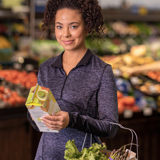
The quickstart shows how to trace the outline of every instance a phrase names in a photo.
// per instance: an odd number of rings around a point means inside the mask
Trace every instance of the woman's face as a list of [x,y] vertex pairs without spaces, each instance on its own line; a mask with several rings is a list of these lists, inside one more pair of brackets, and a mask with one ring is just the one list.
[[55,19],[55,32],[56,38],[60,45],[64,47],[64,49],[70,51],[82,49],[85,47],[85,37],[87,33],[85,27],[84,20],[83,20],[81,15],[79,12],[79,10],[74,10],[65,8],[57,11]]

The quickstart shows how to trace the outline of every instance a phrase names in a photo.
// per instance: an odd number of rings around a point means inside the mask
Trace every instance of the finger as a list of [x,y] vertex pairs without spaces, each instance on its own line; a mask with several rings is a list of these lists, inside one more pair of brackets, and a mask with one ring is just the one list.
[[61,130],[59,127],[55,127],[45,126],[48,128],[52,130],[59,130],[57,131]]
[[53,113],[55,114],[51,113],[55,116],[61,116],[63,113],[63,111],[59,111],[61,112]]
[[60,120],[55,120],[57,121],[54,120],[42,119],[42,121],[50,125],[56,125],[63,126],[63,122]]
[[43,120],[48,120],[55,121],[59,121],[59,117],[57,116],[52,115],[54,116],[52,116],[46,115],[40,118]]
[[48,128],[54,130],[59,130],[63,128],[58,125],[52,125],[44,123]]
[[61,126],[57,125],[52,125],[44,122],[44,123],[47,127],[54,128],[59,128]]
[[42,119],[42,122],[46,124],[54,125],[58,125],[58,122],[60,121],[55,121],[46,119]]

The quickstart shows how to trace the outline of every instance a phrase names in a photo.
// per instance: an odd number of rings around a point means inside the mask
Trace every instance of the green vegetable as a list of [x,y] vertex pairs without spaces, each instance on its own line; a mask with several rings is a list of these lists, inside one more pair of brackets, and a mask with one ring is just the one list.
[[[131,145],[131,144],[127,144],[123,146],[116,151],[115,149],[111,152],[110,157],[111,159],[116,160],[120,160],[118,159],[122,160],[120,159],[125,160],[126,160],[126,159],[128,155],[129,151],[126,152],[126,150],[125,152],[126,146]],[[132,143],[132,145],[136,145],[138,144],[134,144]]]
[[[67,141],[65,148],[66,147],[64,159],[69,160],[109,160],[106,155],[101,152],[102,150],[106,149],[106,145],[103,144],[103,147],[101,144],[93,143],[91,147],[89,148],[84,148],[80,153],[78,150],[75,144],[74,140],[70,141],[71,140]],[[128,146],[132,144],[127,144],[116,150],[115,149],[111,152],[110,157],[114,160],[126,160],[127,157],[129,153],[129,151],[125,152],[126,146]],[[131,145],[137,145],[135,144],[131,143],[133,144]]]
[[72,141],[68,140],[70,141],[67,141],[65,148],[66,147],[64,159],[69,160],[108,160],[108,158],[100,151],[106,148],[106,147],[103,143],[103,147],[101,144],[93,143],[91,147],[89,148],[84,148],[80,153],[78,150],[73,139]]
[[64,158],[67,160],[75,160],[81,156],[81,154],[78,150],[75,144],[74,140],[70,141],[71,140],[67,141],[66,146],[65,146],[67,150],[65,150],[65,154]]

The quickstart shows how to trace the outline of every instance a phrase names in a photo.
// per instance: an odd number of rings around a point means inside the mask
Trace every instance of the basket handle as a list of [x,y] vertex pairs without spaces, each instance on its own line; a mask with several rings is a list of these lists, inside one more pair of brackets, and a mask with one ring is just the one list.
[[[83,149],[86,142],[87,134],[89,133],[86,133],[83,141],[82,148]],[[93,139],[92,138],[92,134],[90,134],[90,148],[92,145]]]

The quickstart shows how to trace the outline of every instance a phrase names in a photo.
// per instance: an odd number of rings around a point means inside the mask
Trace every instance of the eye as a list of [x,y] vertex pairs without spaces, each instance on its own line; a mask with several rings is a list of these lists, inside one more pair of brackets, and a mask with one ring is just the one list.
[[77,26],[71,26],[72,29],[77,29]]
[[57,29],[61,29],[63,27],[61,26],[56,26]]

